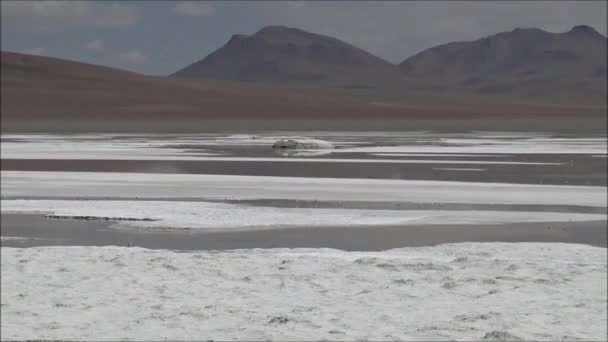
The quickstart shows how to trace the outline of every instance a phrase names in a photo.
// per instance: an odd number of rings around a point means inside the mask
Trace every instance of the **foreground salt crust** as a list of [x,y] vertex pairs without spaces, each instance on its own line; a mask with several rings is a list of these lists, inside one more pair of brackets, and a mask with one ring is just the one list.
[[325,249],[295,249],[180,252],[120,247],[69,247],[1,248],[1,326],[3,339],[134,340],[358,340],[481,340],[485,339],[572,340],[605,340],[607,332],[606,249],[575,244],[501,243],[463,243],[379,252],[348,252]]
[[332,201],[384,201],[426,203],[455,203],[572,205],[581,206],[606,207],[608,199],[606,186],[574,186],[438,181],[326,178],[182,174],[84,172],[0,171],[0,192],[3,197],[47,196],[56,198],[69,197],[155,198],[242,199],[278,199]]
[[146,228],[173,228],[226,230],[304,227],[406,225],[443,224],[492,224],[522,222],[556,222],[605,220],[605,214],[591,214],[548,212],[451,210],[377,210],[322,208],[284,208],[204,202],[172,201],[77,200],[1,200],[1,209],[3,213],[17,212],[22,213],[47,213],[64,217],[80,217],[113,218],[122,226]]

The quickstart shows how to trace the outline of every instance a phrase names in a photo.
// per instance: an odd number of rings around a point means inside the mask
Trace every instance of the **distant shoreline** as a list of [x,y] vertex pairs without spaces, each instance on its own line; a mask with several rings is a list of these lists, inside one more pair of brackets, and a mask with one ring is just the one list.
[[172,133],[223,132],[282,131],[300,131],[307,130],[330,131],[397,131],[428,130],[446,132],[467,132],[473,130],[495,131],[550,132],[588,134],[604,134],[608,131],[606,115],[592,115],[578,116],[573,113],[571,116],[532,115],[528,117],[512,117],[508,116],[483,119],[466,117],[451,119],[440,118],[436,119],[398,119],[379,116],[373,119],[356,118],[342,119],[282,119],[261,117],[254,119],[237,118],[233,119],[212,119],[182,118],[168,119],[150,118],[98,120],[73,116],[57,119],[44,119],[40,118],[24,120],[2,118],[1,133]]

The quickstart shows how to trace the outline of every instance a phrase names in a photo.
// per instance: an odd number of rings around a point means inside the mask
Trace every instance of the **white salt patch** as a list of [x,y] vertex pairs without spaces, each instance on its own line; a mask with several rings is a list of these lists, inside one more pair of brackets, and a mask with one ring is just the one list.
[[201,137],[195,140],[196,144],[203,145],[237,145],[247,146],[250,145],[268,145],[269,147],[276,142],[280,140],[294,140],[302,143],[316,146],[316,148],[326,148],[330,149],[333,148],[333,144],[329,141],[319,139],[310,137],[294,135],[258,135],[237,134],[233,135],[212,137]]
[[433,168],[433,170],[437,170],[454,171],[485,171],[488,169],[478,168]]
[[288,340],[482,340],[484,336],[503,335],[529,340],[603,340],[606,336],[607,261],[605,248],[568,244],[542,243],[461,243],[419,248],[409,248],[380,252],[348,252],[326,249],[294,249],[179,252],[120,247],[67,247],[1,248],[1,325],[3,340]]
[[608,147],[606,138],[553,138],[549,137],[520,139],[490,138],[446,138],[438,137],[433,139],[422,139],[418,141],[412,140],[412,144],[397,146],[372,146],[337,149],[336,152],[393,153],[466,153],[509,154],[582,154],[605,153]]
[[[185,145],[202,147],[209,146],[270,146],[279,139],[290,139],[313,142],[328,149],[335,145],[338,152],[403,153],[488,153],[492,154],[539,153],[575,153],[580,154],[605,153],[608,147],[606,137],[571,137],[555,138],[546,133],[527,134],[515,132],[500,134],[446,134],[427,132],[311,132],[301,134],[273,132],[256,135],[250,134],[221,135],[215,134],[97,134],[57,135],[33,134],[27,135],[5,134],[1,136],[3,159],[111,159],[124,160],[130,157],[136,160],[156,159],[166,156],[168,160],[197,160],[195,156],[209,153],[195,154],[186,153],[180,146]],[[355,147],[356,145],[369,143],[394,145],[395,142],[402,142],[404,146],[373,146]],[[314,139],[303,134],[317,135]],[[365,141],[353,141],[358,138]],[[14,142],[6,140],[19,140]]]
[[294,208],[282,208],[199,202],[163,201],[107,201],[91,200],[85,201],[63,200],[2,200],[2,213],[48,213],[61,216],[89,216],[103,218],[151,219],[156,221],[119,221],[120,225],[144,227],[219,229],[250,229],[335,226],[357,226],[427,224],[488,224],[522,222],[548,222],[604,220],[605,214],[588,214],[512,211],[478,211],[418,210],[368,210],[346,209]]
[[[207,152],[203,150],[194,152],[186,152],[180,148],[156,147],[149,143],[125,142],[127,143],[101,142],[82,142],[72,141],[50,142],[46,141],[33,143],[25,142],[2,142],[1,159],[41,159],[45,160],[56,159],[101,160],[155,160],[178,161],[211,161],[254,162],[305,162],[328,163],[429,163],[508,164],[535,165],[560,165],[564,163],[520,162],[479,161],[469,160],[464,161],[452,160],[396,160],[382,159],[308,158],[304,159],[298,158],[264,157],[227,157],[220,154]],[[332,145],[327,142],[309,139],[297,141],[309,141],[320,146],[313,150],[277,150],[288,156],[296,157],[309,156],[318,156],[341,150],[332,149]],[[269,149],[276,140],[272,139],[272,142],[265,142]],[[177,142],[161,146],[178,145]],[[197,141],[198,146],[204,144]]]
[[427,203],[529,204],[570,205],[607,207],[607,189],[603,186],[574,186],[438,181],[420,181],[404,180],[325,178],[213,175],[89,172],[0,171],[0,192],[2,196],[95,197],[193,198],[222,199],[280,199],[334,201],[385,201]]
[[479,138],[506,138],[510,139],[517,138],[531,138],[543,136],[546,136],[551,133],[543,132],[525,132],[503,131],[481,131],[473,130],[467,135]]
[[[262,157],[206,157],[202,156],[197,158],[197,160],[206,161],[230,161],[261,162],[304,162],[327,163],[351,163],[402,164],[485,164],[508,165],[562,165],[565,163],[549,162],[528,162],[506,161],[489,161],[467,160],[447,160],[437,159],[433,160],[429,159],[422,159],[418,160],[412,159],[358,159],[336,158],[308,158],[304,159],[296,158],[284,158]],[[331,150],[334,152],[338,150]]]
[[13,236],[0,236],[0,241],[26,241],[31,239],[27,237]]
[[380,156],[395,156],[418,157],[423,157],[421,156],[430,157],[512,157],[512,155],[500,154],[466,154],[448,153],[444,154],[440,153],[371,153],[371,155]]
[[1,155],[2,159],[69,159],[92,160],[197,160],[201,156],[210,156],[219,154],[206,152],[202,150],[195,153],[189,152],[185,152],[181,149],[162,147],[163,143],[141,142],[131,140],[127,141],[117,141],[109,140],[99,141],[89,140],[85,141],[67,140],[60,141],[42,140],[43,141],[25,142],[9,142],[3,141],[1,145]]
[[[293,139],[312,147],[316,150],[331,150],[334,146],[330,141],[300,136],[278,135],[263,136],[242,134],[225,136],[205,135],[196,136],[180,135],[79,135],[10,135],[2,135],[2,159],[71,159],[94,160],[104,159],[113,160],[179,160],[190,161],[201,160],[200,156],[212,156],[221,154],[205,152],[204,146],[237,146],[266,145],[270,149],[273,143],[282,139]],[[354,146],[352,142],[335,142],[341,146]],[[184,145],[189,149],[196,148],[197,152],[185,152]],[[302,156],[307,153],[302,151]]]

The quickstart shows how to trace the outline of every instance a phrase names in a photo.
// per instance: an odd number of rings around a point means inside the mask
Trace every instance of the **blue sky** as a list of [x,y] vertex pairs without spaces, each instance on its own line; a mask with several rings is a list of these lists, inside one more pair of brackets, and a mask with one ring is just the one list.
[[552,32],[563,32],[575,25],[590,25],[606,36],[607,1],[449,1],[356,2],[340,1],[221,1],[33,1],[1,0],[1,50],[39,54],[116,67],[156,75],[166,75],[204,57],[225,43],[231,35],[239,33],[250,34],[267,25],[286,25],[339,38],[396,63],[424,49],[451,41],[470,40],[519,27],[539,27]]

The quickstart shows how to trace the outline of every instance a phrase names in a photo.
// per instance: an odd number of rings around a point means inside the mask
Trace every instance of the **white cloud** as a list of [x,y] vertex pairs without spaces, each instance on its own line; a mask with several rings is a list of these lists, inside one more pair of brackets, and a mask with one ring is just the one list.
[[142,64],[146,62],[148,58],[145,54],[138,50],[131,50],[131,51],[120,53],[114,56],[114,59],[117,64],[121,66],[129,66]]
[[22,52],[26,54],[37,55],[43,55],[47,54],[47,50],[45,48],[39,47],[37,48],[32,48],[23,50]]
[[186,16],[193,16],[197,17],[204,16],[209,16],[214,15],[215,11],[214,7],[210,4],[205,2],[189,1],[178,1],[173,10],[173,11],[179,15]]
[[85,49],[90,52],[96,53],[100,52],[104,50],[104,45],[102,41],[98,39],[88,42],[85,46]]
[[129,27],[135,25],[141,17],[139,9],[135,7],[118,3],[112,3],[88,1],[2,1],[0,4],[3,29],[8,29],[18,31],[42,31],[51,32],[62,31],[72,28],[103,28],[108,29]]

